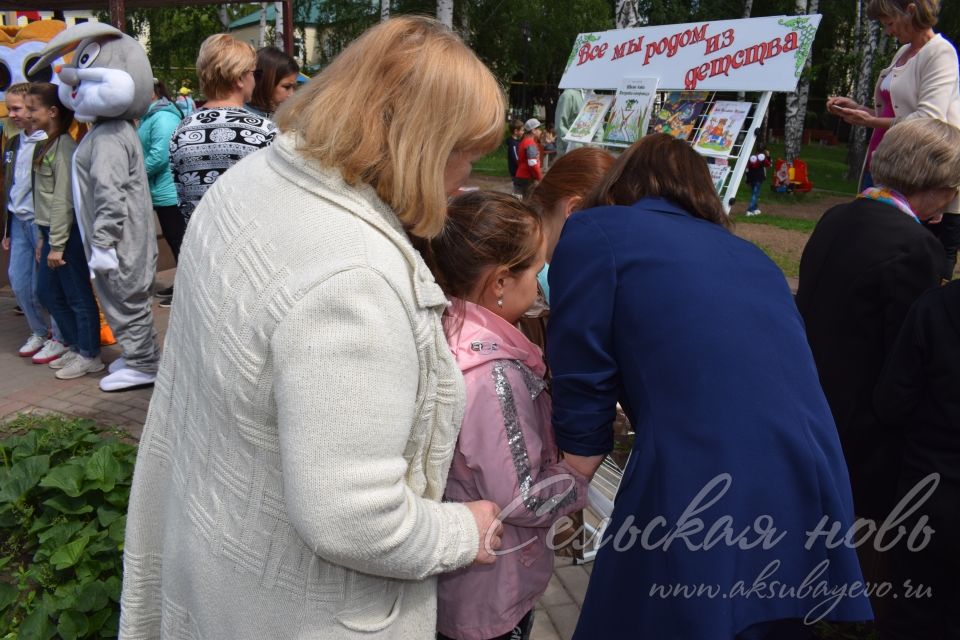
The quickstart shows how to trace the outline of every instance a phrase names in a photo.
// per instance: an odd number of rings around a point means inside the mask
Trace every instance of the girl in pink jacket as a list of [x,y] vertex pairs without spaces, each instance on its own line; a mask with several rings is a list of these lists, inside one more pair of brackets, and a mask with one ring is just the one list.
[[539,219],[529,207],[510,195],[491,192],[472,192],[456,198],[449,206],[447,225],[425,250],[437,280],[452,301],[444,320],[448,343],[464,376],[467,396],[464,418],[446,488],[445,500],[464,502],[486,498],[501,506],[502,546],[495,565],[473,566],[438,577],[438,638],[464,640],[529,637],[534,605],[545,590],[553,570],[553,550],[547,546],[547,530],[560,517],[585,507],[587,480],[559,460],[551,425],[551,406],[542,353],[514,325],[537,298],[537,275],[545,261],[545,242]]

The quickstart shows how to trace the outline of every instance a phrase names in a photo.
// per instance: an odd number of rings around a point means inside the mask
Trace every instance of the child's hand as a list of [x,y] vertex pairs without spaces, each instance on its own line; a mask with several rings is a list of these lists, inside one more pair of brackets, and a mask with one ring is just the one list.
[[66,265],[66,263],[63,259],[63,251],[52,251],[48,254],[47,261],[48,267],[51,269],[55,269]]
[[476,523],[480,538],[480,542],[475,564],[492,564],[497,560],[494,552],[501,547],[502,524],[497,518],[501,509],[494,503],[489,501],[482,500],[464,504],[471,511]]
[[2,248],[5,252],[10,250],[10,238],[8,237],[4,237],[2,241]]

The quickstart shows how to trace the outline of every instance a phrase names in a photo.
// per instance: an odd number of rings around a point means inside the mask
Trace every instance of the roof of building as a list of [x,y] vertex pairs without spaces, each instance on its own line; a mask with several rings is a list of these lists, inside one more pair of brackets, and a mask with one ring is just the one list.
[[[231,22],[227,28],[231,31],[260,23],[261,11],[262,10],[258,9],[245,16],[237,19]],[[316,4],[311,4],[309,15],[305,21],[301,21],[299,16],[295,10],[294,15],[294,22],[298,24],[304,23],[311,25],[319,24],[319,6]],[[273,24],[276,19],[276,14],[275,5],[271,4],[267,7],[266,14],[266,23]]]

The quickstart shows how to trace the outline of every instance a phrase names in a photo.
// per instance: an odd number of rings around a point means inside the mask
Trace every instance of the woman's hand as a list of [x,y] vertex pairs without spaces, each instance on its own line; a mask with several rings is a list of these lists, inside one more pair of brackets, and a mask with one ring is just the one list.
[[47,264],[50,269],[55,269],[66,265],[66,263],[63,259],[63,251],[50,251],[47,257]]
[[10,249],[10,238],[8,237],[4,237],[2,241],[2,247],[4,251],[9,251]]
[[483,500],[465,503],[465,505],[471,512],[476,523],[480,538],[480,542],[477,556],[474,562],[476,564],[492,564],[497,560],[494,552],[501,547],[502,524],[497,518],[501,509],[493,502]]
[[857,108],[840,108],[834,112],[846,122],[851,125],[868,127],[873,128],[876,126],[876,119],[874,115],[868,111]]
[[842,115],[835,108],[844,109],[853,109],[860,110],[865,109],[851,98],[834,96],[828,98],[826,105],[828,111],[836,115]]

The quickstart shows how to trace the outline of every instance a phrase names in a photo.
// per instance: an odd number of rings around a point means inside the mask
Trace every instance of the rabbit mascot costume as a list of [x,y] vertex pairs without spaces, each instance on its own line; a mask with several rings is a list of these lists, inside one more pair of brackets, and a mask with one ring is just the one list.
[[71,62],[59,68],[59,96],[64,105],[73,110],[78,121],[92,123],[92,128],[79,145],[74,156],[73,179],[74,204],[96,291],[104,313],[122,349],[122,358],[111,364],[110,373],[99,382],[102,391],[120,391],[154,383],[160,358],[151,306],[157,255],[155,224],[141,144],[133,120],[145,114],[152,99],[153,73],[141,44],[113,27],[102,23],[88,22],[66,29],[50,41],[31,70],[32,74],[66,52],[74,51]]

